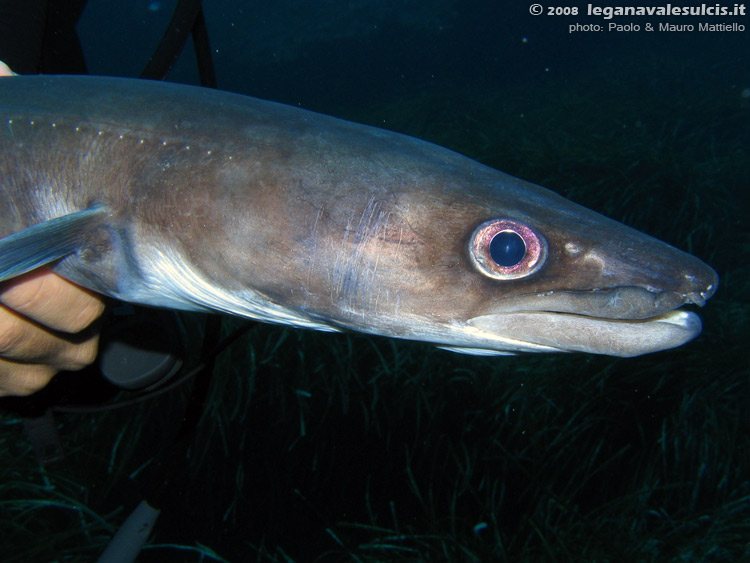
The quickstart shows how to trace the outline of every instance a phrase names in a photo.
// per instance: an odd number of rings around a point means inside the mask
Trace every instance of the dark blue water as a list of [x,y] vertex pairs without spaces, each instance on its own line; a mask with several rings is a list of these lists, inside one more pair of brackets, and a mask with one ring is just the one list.
[[[728,88],[745,88],[748,81],[748,41],[746,32],[646,32],[646,24],[715,22],[742,23],[744,18],[638,17],[605,19],[593,15],[532,16],[526,3],[474,1],[392,2],[388,1],[243,3],[230,0],[207,2],[205,8],[220,88],[304,104],[330,105],[332,101],[389,98],[409,89],[430,88],[437,84],[511,88],[520,84],[547,88],[553,101],[555,88],[608,67],[615,73],[623,63],[632,74],[631,63],[639,63],[642,72],[632,80],[669,81],[669,70],[657,69],[652,61],[674,59],[696,71],[695,83],[686,87],[699,88],[701,75],[709,69],[714,81],[724,81]],[[171,15],[173,1],[124,3],[105,1],[91,2],[78,27],[92,74],[138,75]],[[187,52],[170,78],[189,83],[198,79],[191,53]],[[607,31],[608,24],[640,25],[641,31]],[[574,25],[600,25],[603,31],[569,32]],[[576,7],[584,13],[586,4]]]
[[[219,87],[390,128],[444,144],[491,165],[541,184],[702,257],[719,272],[723,286],[702,313],[706,330],[699,340],[681,349],[628,361],[580,356],[490,361],[443,355],[381,341],[308,340],[295,332],[276,353],[264,357],[247,404],[236,405],[237,390],[213,400],[215,422],[195,463],[164,514],[160,541],[206,544],[231,560],[284,560],[310,561],[327,552],[375,556],[375,560],[445,560],[445,553],[460,554],[453,540],[483,560],[677,559],[714,553],[729,561],[739,553],[730,546],[693,545],[693,535],[709,537],[706,521],[746,538],[748,511],[722,509],[748,491],[749,459],[731,452],[747,451],[750,362],[746,346],[750,312],[750,20],[747,16],[701,17],[652,16],[605,19],[586,15],[530,15],[530,2],[432,0],[264,1],[212,0],[204,4]],[[90,0],[78,28],[90,74],[138,76],[170,20],[175,1]],[[408,545],[413,552],[366,547],[388,533],[342,527],[341,523],[383,526],[397,536],[423,536],[423,541],[389,538],[394,545]],[[195,56],[189,43],[168,79],[198,84]],[[650,471],[658,484],[642,511],[628,512],[632,500],[643,496]],[[597,520],[612,513],[628,515],[603,536]],[[700,23],[740,24],[745,31],[697,31]],[[663,23],[695,25],[696,31],[659,31]],[[470,459],[474,470],[440,472]],[[575,24],[601,26],[601,31],[569,31]],[[101,506],[111,511],[120,499],[114,492]],[[152,445],[165,437],[149,422]],[[340,370],[347,383],[331,383],[329,374]],[[249,354],[237,349],[232,356],[238,366]],[[425,371],[446,377],[442,389]],[[609,31],[609,23],[640,28]],[[129,462],[136,468],[148,456],[141,454]],[[329,388],[313,389],[314,380],[325,380]],[[717,445],[709,455],[695,444]],[[441,552],[440,537],[453,547]],[[392,379],[377,368],[388,364]],[[568,5],[585,13],[588,4]],[[543,417],[534,407],[558,414]],[[569,538],[586,538],[586,548]]]

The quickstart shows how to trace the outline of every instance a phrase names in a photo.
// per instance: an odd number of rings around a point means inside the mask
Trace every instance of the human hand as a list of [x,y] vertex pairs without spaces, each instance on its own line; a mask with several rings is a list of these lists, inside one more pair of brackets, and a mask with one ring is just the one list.
[[91,325],[103,312],[104,304],[100,296],[81,288],[48,270],[42,268],[0,285],[0,395],[28,395],[44,387],[57,371],[81,369],[95,360],[98,344],[98,332],[92,329]]

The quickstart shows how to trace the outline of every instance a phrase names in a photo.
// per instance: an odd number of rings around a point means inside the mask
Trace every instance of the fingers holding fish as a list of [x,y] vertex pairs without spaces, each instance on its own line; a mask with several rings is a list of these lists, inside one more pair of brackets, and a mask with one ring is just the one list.
[[0,310],[0,395],[25,395],[40,390],[59,370],[78,370],[93,362],[96,356],[98,344],[98,334],[67,335],[50,331],[3,306]]
[[33,393],[45,386],[57,371],[80,369],[93,362],[96,356],[98,344],[98,329],[91,324],[103,313],[104,304],[99,297],[65,280],[48,270],[38,270],[28,275],[10,281],[0,289],[0,377],[0,395],[21,395]]
[[32,394],[46,386],[58,370],[51,366],[36,364],[29,364],[7,360],[0,358],[0,397],[9,396],[26,396]]
[[0,303],[15,311],[24,317],[54,331],[59,331],[70,334],[80,333],[94,322],[103,312],[104,304],[100,296],[78,286],[47,269],[41,268],[21,277],[10,280],[0,286]]

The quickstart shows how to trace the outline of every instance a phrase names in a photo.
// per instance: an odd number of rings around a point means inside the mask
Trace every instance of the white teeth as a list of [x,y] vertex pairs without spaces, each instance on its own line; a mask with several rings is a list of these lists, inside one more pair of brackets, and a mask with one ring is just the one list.
[[704,292],[698,293],[692,293],[683,295],[686,303],[692,303],[701,307],[705,305],[706,300],[706,296]]

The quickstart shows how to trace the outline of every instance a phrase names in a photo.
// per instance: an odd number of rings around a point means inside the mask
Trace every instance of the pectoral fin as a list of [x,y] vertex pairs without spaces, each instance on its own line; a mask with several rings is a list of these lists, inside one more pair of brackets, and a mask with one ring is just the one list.
[[80,246],[83,235],[97,219],[108,212],[103,205],[96,205],[87,209],[45,221],[8,236],[0,240],[0,281],[13,278],[74,253]]

